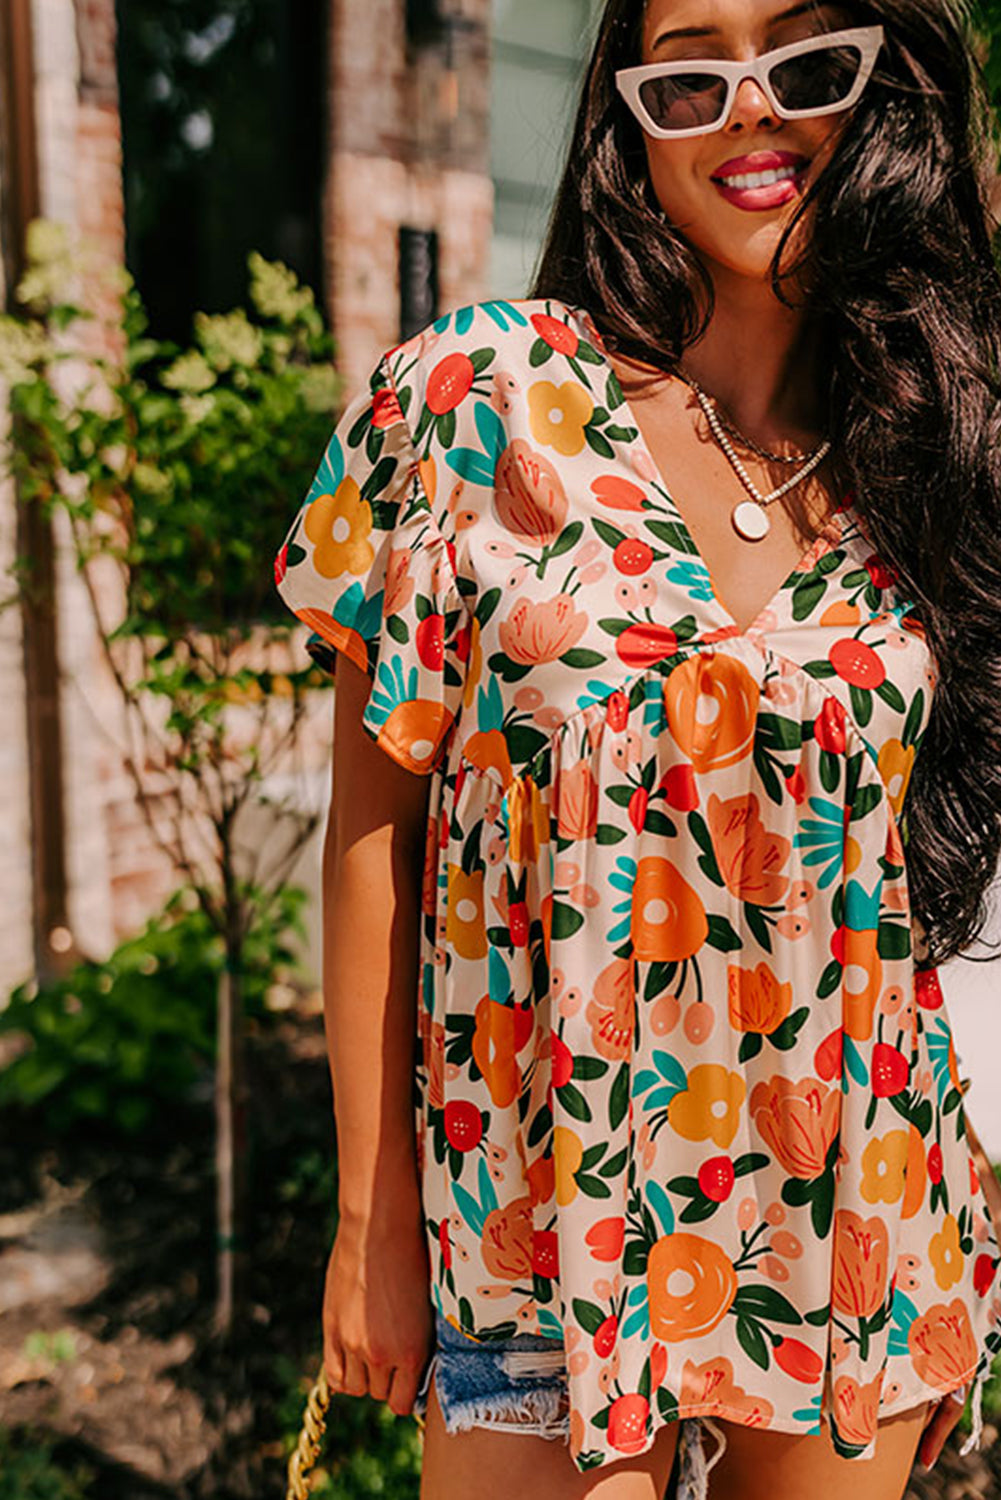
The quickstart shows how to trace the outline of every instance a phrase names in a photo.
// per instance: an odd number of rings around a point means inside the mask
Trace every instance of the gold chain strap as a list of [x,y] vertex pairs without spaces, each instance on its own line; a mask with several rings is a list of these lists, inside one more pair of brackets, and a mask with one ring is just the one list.
[[310,1392],[298,1441],[289,1461],[286,1500],[307,1500],[310,1493],[309,1475],[320,1453],[327,1411],[330,1403],[330,1394],[325,1368],[322,1366]]

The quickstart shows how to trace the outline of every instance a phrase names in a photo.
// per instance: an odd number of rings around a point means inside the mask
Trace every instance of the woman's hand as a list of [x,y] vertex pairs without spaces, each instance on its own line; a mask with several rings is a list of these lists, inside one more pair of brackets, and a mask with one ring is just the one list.
[[926,1468],[931,1469],[937,1460],[949,1434],[957,1424],[963,1411],[965,1400],[957,1400],[949,1393],[932,1407],[929,1419],[924,1429],[919,1443],[917,1457]]
[[323,1308],[324,1362],[331,1391],[355,1396],[368,1395],[386,1402],[397,1416],[411,1414],[424,1366],[434,1349],[434,1311],[428,1295],[429,1265],[424,1228],[420,1221],[381,1230],[341,1218],[327,1267]]

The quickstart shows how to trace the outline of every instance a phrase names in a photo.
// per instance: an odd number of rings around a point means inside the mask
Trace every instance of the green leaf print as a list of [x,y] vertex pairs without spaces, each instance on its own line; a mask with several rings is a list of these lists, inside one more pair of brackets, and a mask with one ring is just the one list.
[[738,1313],[769,1321],[791,1324],[798,1324],[802,1322],[801,1315],[788,1299],[773,1286],[761,1284],[744,1286],[738,1289],[732,1304]]
[[792,617],[797,622],[801,622],[809,617],[814,611],[825,593],[827,586],[826,579],[816,579],[809,582],[799,584],[793,589],[792,600]]
[[767,1343],[758,1324],[747,1317],[738,1316],[736,1320],[737,1333],[740,1344],[751,1360],[764,1370],[769,1370],[770,1361]]
[[624,1063],[620,1068],[613,1083],[609,1098],[609,1124],[614,1131],[618,1126],[628,1111],[630,1071],[628,1064]]
[[719,951],[735,951],[741,949],[743,945],[738,935],[727,918],[718,914],[710,914],[708,919],[709,925],[709,930],[706,941],[707,945]]

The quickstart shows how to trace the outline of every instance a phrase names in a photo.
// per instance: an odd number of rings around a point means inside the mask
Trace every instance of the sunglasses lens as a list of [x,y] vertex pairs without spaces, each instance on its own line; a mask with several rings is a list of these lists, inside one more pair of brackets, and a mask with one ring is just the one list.
[[807,112],[842,102],[849,94],[861,68],[861,54],[857,46],[841,45],[811,51],[778,64],[770,71],[769,78],[779,103],[786,109]]
[[726,82],[723,78],[703,73],[679,74],[646,80],[640,88],[641,102],[656,126],[666,130],[679,130],[703,126],[714,122],[720,118],[727,93]]

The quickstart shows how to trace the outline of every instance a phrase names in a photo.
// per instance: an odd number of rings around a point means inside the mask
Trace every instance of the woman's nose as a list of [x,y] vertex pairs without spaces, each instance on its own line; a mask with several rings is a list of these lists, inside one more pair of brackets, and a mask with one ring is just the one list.
[[727,129],[735,123],[745,126],[759,127],[770,123],[777,124],[779,120],[766,94],[755,78],[746,76],[739,82],[727,122]]

